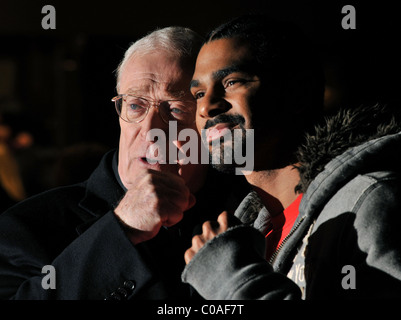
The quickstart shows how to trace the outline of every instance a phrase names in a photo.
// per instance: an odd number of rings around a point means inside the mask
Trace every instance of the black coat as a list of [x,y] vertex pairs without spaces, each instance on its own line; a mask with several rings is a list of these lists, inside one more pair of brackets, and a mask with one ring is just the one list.
[[[194,228],[202,222],[217,216],[222,211],[228,209],[227,202],[235,207],[236,203],[229,195],[229,186],[242,191],[237,182],[242,186],[242,177],[221,176],[215,173],[209,175],[206,185],[196,196],[197,204],[184,215],[184,219],[171,229],[163,228],[154,239],[135,246],[129,241],[112,211],[125,194],[112,171],[113,151],[105,155],[100,164],[87,181],[79,184],[54,189],[33,197],[18,204],[0,215],[0,299],[103,299],[107,298],[124,299],[138,298],[143,299],[189,298],[191,290],[187,285],[181,283],[180,274],[184,266],[183,254],[190,244]],[[47,265],[54,266],[56,289],[48,288],[51,272],[42,268]]]

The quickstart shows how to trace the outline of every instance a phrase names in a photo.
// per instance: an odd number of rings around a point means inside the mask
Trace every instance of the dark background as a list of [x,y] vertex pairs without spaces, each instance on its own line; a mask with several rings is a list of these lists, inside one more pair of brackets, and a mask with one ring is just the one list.
[[[11,1],[7,0],[0,3],[0,114],[5,122],[11,126],[14,134],[25,130],[32,134],[34,142],[30,153],[17,152],[25,173],[37,170],[29,194],[63,182],[48,177],[50,170],[42,167],[53,166],[56,155],[64,154],[66,148],[82,144],[98,146],[97,152],[117,146],[119,134],[118,119],[111,98],[116,95],[114,71],[130,43],[158,27],[177,25],[189,27],[203,35],[212,28],[228,19],[246,12],[265,12],[279,19],[294,21],[299,24],[317,45],[326,72],[327,84],[326,107],[328,111],[344,106],[349,106],[379,101],[384,102],[398,100],[401,89],[400,8],[396,1],[300,1],[258,1],[254,0],[158,1]],[[353,5],[356,10],[356,30],[345,30],[340,26],[343,15],[340,11],[344,5]],[[49,4],[56,8],[56,30],[42,30],[42,7]]]

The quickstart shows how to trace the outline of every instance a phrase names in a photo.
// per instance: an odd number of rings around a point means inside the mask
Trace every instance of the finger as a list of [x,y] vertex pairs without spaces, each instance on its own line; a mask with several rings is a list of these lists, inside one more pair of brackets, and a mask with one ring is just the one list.
[[193,248],[196,252],[197,251],[206,243],[207,239],[206,240],[203,234],[199,235],[197,235],[192,238],[192,250]]
[[167,215],[165,219],[162,221],[162,225],[166,227],[171,227],[173,226],[182,220],[183,216],[183,212],[174,212],[174,213]]
[[165,211],[167,214],[174,213],[175,211],[182,212],[186,211],[190,208],[195,204],[196,200],[194,196],[188,192],[186,193],[171,189],[158,186],[159,187],[155,187],[154,196],[156,198],[155,202],[157,202],[157,210],[161,212]]
[[206,241],[211,239],[218,235],[219,231],[219,223],[216,221],[206,221],[202,226],[202,235],[205,239]]
[[217,221],[219,224],[219,228],[221,232],[226,231],[228,228],[228,215],[227,211],[225,211],[219,215],[217,219]]
[[184,259],[186,264],[188,264],[192,259],[196,253],[195,251],[194,253],[194,249],[193,251],[191,247],[190,249],[186,250],[185,254],[184,255]]
[[176,163],[181,167],[187,159],[185,156],[181,156],[180,158],[180,155],[185,155],[185,152],[184,152],[182,147],[181,146],[182,143],[184,143],[183,145],[185,145],[185,143],[183,142],[181,142],[177,140],[173,140],[172,142],[175,147],[176,147],[177,151],[177,158]]
[[149,169],[149,173],[151,174],[151,181],[148,182],[153,185],[157,185],[163,188],[158,189],[159,194],[163,194],[170,190],[178,192],[178,194],[170,194],[170,197],[179,199],[182,206],[180,206],[183,211],[189,210],[191,208],[196,204],[196,200],[195,196],[191,193],[189,189],[186,185],[184,179],[181,177],[168,172],[162,172]]
[[[176,185],[178,186],[185,185],[185,182],[183,178],[177,174],[172,172],[166,171],[158,171],[151,169],[147,169],[147,171],[150,176],[154,182],[159,182]],[[177,171],[178,173],[178,168]]]
[[226,231],[229,228],[241,224],[241,221],[236,217],[235,217],[233,213],[227,211],[223,211],[218,217],[217,220],[219,223],[222,230],[222,231]]
[[182,178],[170,173],[154,171],[155,170],[148,170],[148,174],[143,178],[140,189],[143,191],[147,188],[151,191],[155,191],[158,197],[162,198],[165,196],[170,197],[174,200],[175,199],[181,199],[185,208],[190,204],[193,205],[194,198],[189,204],[188,199],[190,195],[189,189]]
[[182,174],[182,165],[177,165],[177,173],[181,178]]
[[186,197],[188,197],[190,192],[188,187],[187,187],[183,178],[169,172],[157,172],[156,170],[156,173],[151,172],[149,176],[149,178],[148,183],[155,186],[159,186],[163,188],[159,190],[163,190],[164,187],[167,190],[175,190],[179,192],[179,193],[183,193]]
[[162,225],[168,227],[170,227],[176,224],[180,221],[181,221],[184,215],[184,212],[188,210],[194,205],[196,201],[195,197],[191,194],[190,193],[190,197],[188,200],[188,205],[182,206],[176,203],[171,202],[171,198],[169,201],[170,202],[165,205],[164,205],[159,209],[158,209],[161,213],[162,221]]

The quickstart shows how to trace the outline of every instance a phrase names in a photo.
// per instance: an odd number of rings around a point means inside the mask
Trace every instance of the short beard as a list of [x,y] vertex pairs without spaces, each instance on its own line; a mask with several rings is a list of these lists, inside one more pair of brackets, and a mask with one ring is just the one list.
[[[242,133],[241,136],[241,142],[234,140],[234,135],[232,129],[232,140],[225,142],[224,136],[220,138],[219,149],[220,152],[217,152],[216,148],[212,148],[209,154],[209,162],[213,168],[220,172],[228,174],[235,174],[236,165],[233,160],[234,160],[234,154],[235,148],[243,148],[240,150],[245,150],[246,142],[246,131],[244,126],[245,120],[242,116],[238,115],[221,115],[212,120],[208,120],[203,129],[207,129],[216,125],[220,123],[228,123],[232,125],[232,127],[238,126]],[[225,154],[230,158],[232,163],[224,163]],[[213,143],[208,143],[204,142],[208,147],[213,146]]]
[[233,144],[233,139],[230,144],[228,143],[224,144],[224,139],[220,137],[220,153],[219,153],[213,149],[211,151],[209,154],[209,162],[213,168],[220,172],[228,174],[234,174],[235,172],[235,164],[233,163],[229,164],[225,164],[224,161],[224,156],[226,153],[231,154],[231,159],[233,159],[234,153],[234,149],[232,148]]

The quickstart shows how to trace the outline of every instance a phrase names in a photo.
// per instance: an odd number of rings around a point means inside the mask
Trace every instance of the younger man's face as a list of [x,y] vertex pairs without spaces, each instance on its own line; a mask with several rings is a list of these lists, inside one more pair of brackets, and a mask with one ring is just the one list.
[[[205,144],[209,149],[213,163],[213,157],[217,152],[221,157],[223,148],[228,149],[241,148],[245,142],[245,129],[255,129],[255,153],[254,157],[255,165],[255,170],[263,169],[275,160],[276,150],[279,144],[277,132],[268,124],[273,121],[269,117],[269,105],[263,93],[262,79],[258,75],[254,58],[248,45],[239,39],[233,38],[225,38],[211,41],[203,46],[198,56],[195,71],[191,83],[191,92],[197,102],[196,124],[199,131],[205,130]],[[241,129],[243,133],[241,143],[223,138],[229,134],[234,138],[234,129]],[[214,166],[222,171],[231,171],[235,164]],[[220,140],[220,151],[212,146],[216,144],[216,140]]]

